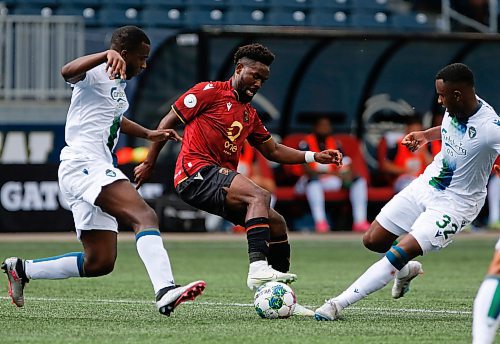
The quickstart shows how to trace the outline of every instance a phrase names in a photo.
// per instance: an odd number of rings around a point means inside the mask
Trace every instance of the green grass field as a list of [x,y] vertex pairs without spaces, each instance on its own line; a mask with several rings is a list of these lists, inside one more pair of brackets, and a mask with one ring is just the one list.
[[[426,273],[413,282],[411,293],[399,300],[391,299],[389,286],[344,311],[342,320],[332,322],[318,322],[311,318],[297,317],[280,320],[259,319],[252,305],[253,295],[246,287],[247,259],[244,237],[235,241],[165,241],[172,263],[177,283],[183,283],[202,278],[208,283],[205,293],[194,302],[181,305],[169,319],[158,314],[153,303],[153,292],[145,270],[136,252],[134,242],[120,242],[116,269],[110,276],[94,279],[71,279],[59,281],[31,281],[26,288],[26,306],[18,310],[8,299],[6,278],[2,276],[0,306],[0,343],[275,343],[471,343],[472,302],[492,255],[496,238],[464,234],[445,250],[421,258]],[[361,238],[314,237],[305,239],[297,238],[292,240],[292,271],[298,274],[299,279],[293,286],[300,303],[316,308],[327,298],[338,294],[380,257],[362,247]],[[30,259],[80,250],[79,242],[2,242],[0,236],[0,254],[2,258],[15,255]]]

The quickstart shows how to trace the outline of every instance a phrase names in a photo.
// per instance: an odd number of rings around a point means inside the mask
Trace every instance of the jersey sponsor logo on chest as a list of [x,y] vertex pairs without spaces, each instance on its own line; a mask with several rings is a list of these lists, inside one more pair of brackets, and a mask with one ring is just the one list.
[[447,154],[453,157],[460,156],[466,156],[467,154],[467,150],[464,146],[464,144],[461,140],[456,137],[449,135],[446,129],[442,128],[441,133],[442,140],[444,144],[444,148]]

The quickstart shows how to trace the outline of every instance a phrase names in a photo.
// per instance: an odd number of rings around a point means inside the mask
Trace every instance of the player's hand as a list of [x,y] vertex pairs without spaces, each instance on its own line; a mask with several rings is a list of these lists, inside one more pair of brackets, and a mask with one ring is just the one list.
[[157,142],[171,140],[178,142],[182,142],[182,137],[178,135],[178,133],[173,129],[161,129],[159,130],[149,130],[148,132],[147,139],[153,142]]
[[336,150],[329,149],[321,152],[317,152],[314,154],[314,158],[316,162],[323,164],[334,164],[337,166],[341,166],[342,164],[342,154],[340,151]]
[[136,189],[138,189],[142,186],[144,182],[150,178],[152,174],[154,165],[146,161],[145,161],[140,164],[134,168],[134,181],[136,184]]
[[425,136],[424,131],[415,131],[417,132],[412,132],[406,135],[401,142],[401,144],[405,145],[410,151],[414,152],[429,142],[428,140]]
[[108,50],[107,55],[106,72],[108,75],[110,80],[113,80],[117,78],[124,80],[126,79],[126,64],[124,60],[118,52],[114,50]]

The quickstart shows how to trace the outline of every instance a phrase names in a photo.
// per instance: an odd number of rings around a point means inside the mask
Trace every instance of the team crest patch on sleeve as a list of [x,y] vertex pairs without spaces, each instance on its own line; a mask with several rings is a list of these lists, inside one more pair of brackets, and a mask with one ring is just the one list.
[[195,107],[197,103],[197,99],[195,95],[193,94],[188,94],[184,99],[184,104],[187,108],[191,108]]
[[107,169],[105,172],[106,175],[110,177],[116,177],[116,173],[113,170]]
[[229,169],[225,168],[220,168],[219,173],[224,175],[228,175],[229,173]]
[[471,139],[475,137],[477,134],[477,132],[475,128],[471,126],[470,128],[469,126],[468,133],[470,139],[471,137]]

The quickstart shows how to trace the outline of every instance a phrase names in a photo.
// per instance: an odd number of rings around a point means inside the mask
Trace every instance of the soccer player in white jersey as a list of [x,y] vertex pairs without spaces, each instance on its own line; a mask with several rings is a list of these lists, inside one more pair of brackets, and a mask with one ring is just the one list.
[[[395,278],[392,290],[392,298],[400,298],[408,291],[410,281],[423,272],[421,263],[411,260],[416,257],[445,247],[451,242],[454,236],[476,217],[485,200],[488,177],[494,162],[500,151],[500,118],[493,108],[475,94],[473,73],[465,64],[456,63],[447,66],[438,72],[435,83],[439,103],[447,109],[441,125],[424,131],[411,132],[403,138],[402,143],[412,150],[417,150],[433,140],[441,139],[443,143],[441,151],[421,175],[385,205],[363,238],[364,245],[370,250],[386,254],[384,257],[374,264],[341,294],[325,302],[316,312],[316,320],[335,320],[339,315],[341,310],[382,288]],[[391,246],[395,239],[406,234],[396,246]]]
[[127,226],[133,228],[136,235],[136,247],[150,277],[156,296],[156,305],[160,313],[168,316],[176,306],[201,294],[206,282],[197,281],[181,287],[175,284],[168,255],[164,248],[155,213],[140,196],[128,179],[115,165],[114,149],[120,132],[154,141],[161,141],[169,139],[180,140],[174,130],[149,130],[123,116],[129,105],[124,90],[127,80],[137,75],[145,68],[150,49],[150,40],[142,30],[131,25],[116,29],[113,33],[109,50],[75,59],[64,66],[61,71],[62,76],[73,88],[71,103],[68,112],[65,133],[66,146],[61,152],[58,176],[61,190],[72,211],[78,237],[83,245],[84,252],[69,253],[49,258],[25,260],[15,257],[4,260],[2,267],[8,277],[10,295],[14,304],[21,308],[24,304],[23,288],[29,280],[42,279],[63,279],[71,277],[94,277],[108,274],[113,270],[117,252],[117,220]]
[[[480,287],[474,302],[473,317],[473,344],[493,344],[500,319],[499,315],[500,311],[500,238],[495,247],[495,252],[489,267],[487,275]],[[500,177],[500,165],[495,165],[496,176]]]

